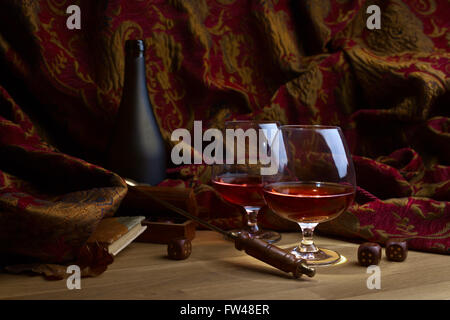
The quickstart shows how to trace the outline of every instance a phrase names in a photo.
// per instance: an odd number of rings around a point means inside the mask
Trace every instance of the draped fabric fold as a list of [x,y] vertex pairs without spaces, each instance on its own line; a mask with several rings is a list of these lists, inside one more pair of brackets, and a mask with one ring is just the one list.
[[[450,5],[447,0],[392,0],[374,1],[354,0],[324,1],[252,0],[174,0],[170,1],[82,0],[75,1],[55,0],[33,1],[5,0],[0,2],[0,251],[37,258],[42,261],[58,263],[73,259],[102,217],[114,214],[128,190],[120,176],[102,168],[105,152],[119,106],[123,83],[124,56],[123,47],[126,39],[141,38],[146,43],[147,86],[159,126],[168,146],[172,146],[171,133],[178,128],[193,129],[193,120],[203,120],[203,128],[221,127],[226,119],[251,119],[279,120],[284,124],[324,124],[341,126],[354,156],[359,189],[355,204],[342,216],[320,227],[321,232],[382,242],[391,237],[410,238],[410,248],[443,253],[450,253],[450,82],[449,23]],[[195,186],[201,217],[228,229],[241,223],[241,210],[225,203],[208,184],[211,171],[203,164],[169,169],[172,178],[162,184],[177,186]],[[69,30],[66,25],[68,5],[79,5],[81,12],[81,30]],[[381,9],[381,29],[368,30],[366,9],[373,3]],[[280,229],[293,229],[291,225],[277,219],[269,210],[265,210],[262,223]]]

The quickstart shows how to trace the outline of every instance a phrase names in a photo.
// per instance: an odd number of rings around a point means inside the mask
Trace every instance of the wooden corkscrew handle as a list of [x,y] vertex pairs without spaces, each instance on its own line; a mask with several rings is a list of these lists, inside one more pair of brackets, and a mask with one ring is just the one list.
[[287,273],[292,273],[295,278],[299,278],[302,274],[306,274],[307,276],[312,277],[315,275],[315,269],[308,267],[303,259],[299,259],[284,250],[262,240],[249,238],[249,236],[245,233],[240,233],[235,240],[235,247],[239,250],[244,250],[247,254],[272,266]]

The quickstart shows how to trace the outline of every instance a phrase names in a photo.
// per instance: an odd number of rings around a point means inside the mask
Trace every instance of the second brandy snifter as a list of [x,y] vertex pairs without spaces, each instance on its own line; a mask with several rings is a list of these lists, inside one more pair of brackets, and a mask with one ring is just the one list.
[[306,260],[308,265],[327,265],[337,263],[340,259],[339,253],[328,249],[318,248],[313,241],[313,231],[318,224],[336,218],[346,210],[352,203],[355,192],[355,173],[353,163],[343,135],[339,127],[314,125],[287,125],[280,127],[272,145],[272,151],[278,165],[278,170],[272,175],[263,176],[264,189],[264,197],[270,209],[280,216],[291,221],[298,223],[303,233],[303,239],[299,245],[289,249],[290,252],[298,257]]

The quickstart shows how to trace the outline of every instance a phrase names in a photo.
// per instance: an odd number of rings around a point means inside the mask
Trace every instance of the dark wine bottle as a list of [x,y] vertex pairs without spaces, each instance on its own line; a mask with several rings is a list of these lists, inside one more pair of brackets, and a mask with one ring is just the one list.
[[141,183],[156,185],[165,178],[166,168],[166,152],[163,139],[153,112],[147,90],[144,52],[145,48],[143,40],[127,40],[125,46],[125,65],[124,84],[122,97],[111,139],[109,144],[107,158],[107,168],[125,178],[129,178]]

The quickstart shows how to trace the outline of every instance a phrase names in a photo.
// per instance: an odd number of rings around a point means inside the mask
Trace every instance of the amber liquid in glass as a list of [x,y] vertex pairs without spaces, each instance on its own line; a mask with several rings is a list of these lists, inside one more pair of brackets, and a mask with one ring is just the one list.
[[217,177],[212,182],[216,190],[222,195],[224,199],[234,204],[242,206],[250,206],[261,207],[265,204],[262,189],[263,185],[260,176],[255,176],[244,174],[226,174]]
[[309,182],[281,182],[267,185],[264,189],[264,197],[269,207],[279,215],[287,219],[295,222],[310,223],[318,223],[330,220],[336,217],[346,210],[353,201],[355,192],[353,186],[344,185],[335,183]]

